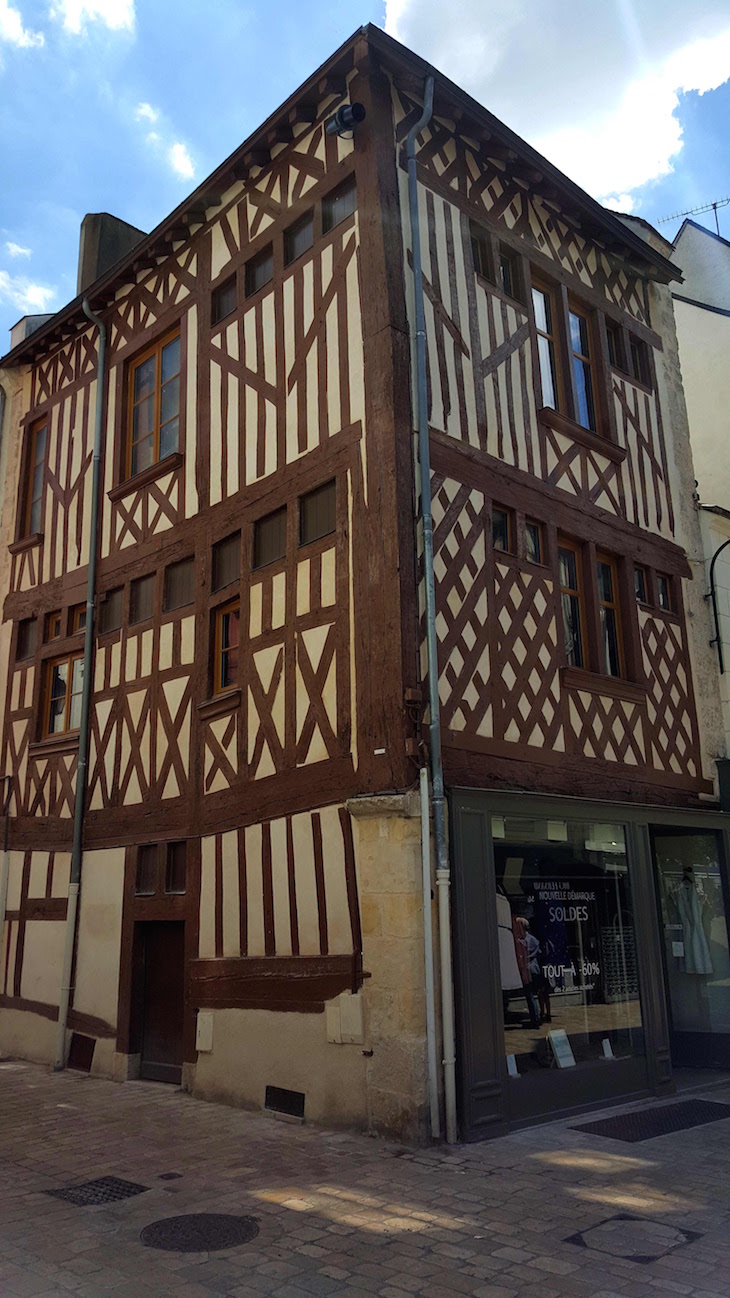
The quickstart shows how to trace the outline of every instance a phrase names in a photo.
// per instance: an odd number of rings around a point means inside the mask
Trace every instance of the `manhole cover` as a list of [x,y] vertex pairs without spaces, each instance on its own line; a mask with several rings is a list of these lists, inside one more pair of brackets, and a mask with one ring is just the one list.
[[254,1218],[220,1214],[201,1213],[177,1216],[157,1221],[145,1227],[140,1236],[142,1243],[146,1246],[163,1250],[185,1252],[205,1252],[221,1250],[248,1243],[258,1235],[259,1229]]
[[730,1105],[706,1100],[687,1100],[659,1108],[629,1112],[591,1123],[577,1125],[574,1130],[629,1143],[636,1143],[724,1119],[730,1118]]
[[46,1191],[49,1195],[72,1203],[78,1206],[91,1206],[116,1202],[145,1192],[148,1187],[109,1176],[77,1185]]
[[606,1253],[614,1257],[642,1264],[648,1264],[700,1238],[700,1234],[671,1224],[633,1217],[629,1214],[618,1214],[594,1226],[566,1238],[564,1242]]

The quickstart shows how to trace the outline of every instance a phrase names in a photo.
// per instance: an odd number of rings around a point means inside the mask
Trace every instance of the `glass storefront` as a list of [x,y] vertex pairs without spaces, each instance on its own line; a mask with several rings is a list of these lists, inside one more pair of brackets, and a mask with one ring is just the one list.
[[575,1069],[644,1054],[637,956],[637,937],[627,861],[625,833],[622,824],[494,815],[491,819],[495,877],[504,1045],[508,1076],[514,1079],[556,1068]]

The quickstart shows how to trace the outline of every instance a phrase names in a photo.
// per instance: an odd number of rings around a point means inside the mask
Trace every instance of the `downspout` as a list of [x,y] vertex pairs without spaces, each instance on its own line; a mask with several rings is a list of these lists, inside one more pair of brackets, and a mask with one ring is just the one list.
[[428,1081],[431,1137],[434,1141],[440,1139],[440,1122],[436,1052],[434,971],[431,876],[430,814],[427,767],[423,766],[420,770],[421,839],[424,939]]
[[88,776],[89,726],[93,668],[95,592],[98,544],[98,523],[101,482],[106,360],[106,329],[101,319],[92,313],[88,300],[84,297],[82,305],[84,313],[97,328],[99,338],[92,478],[92,489],[83,673],[78,762],[76,780],[72,854],[67,910],[65,941],[56,1044],[55,1069],[60,1070],[66,1066],[66,1033],[71,990],[71,979],[76,938],[83,845],[83,822]]
[[422,115],[409,132],[406,139],[410,223],[414,277],[417,417],[423,534],[429,716],[430,756],[439,922],[446,1142],[455,1143],[457,1139],[455,1074],[455,1051],[450,899],[450,875],[447,842],[441,740],[440,702],[439,697],[433,554],[433,528],[430,477],[430,454],[428,421],[425,320],[415,144],[419,134],[432,118],[434,79],[429,75],[424,84],[424,105]]
[[720,674],[724,674],[724,659],[721,630],[714,578],[714,571],[716,562],[719,556],[726,547],[730,545],[730,538],[721,544],[714,553],[711,559],[709,573],[709,583],[710,587],[709,596],[712,606],[715,630],[715,638],[709,642],[717,646]]
[[2,946],[6,913],[9,876],[9,807],[13,789],[12,775],[5,775],[5,796],[3,808],[4,824],[2,863],[0,867],[0,949]]

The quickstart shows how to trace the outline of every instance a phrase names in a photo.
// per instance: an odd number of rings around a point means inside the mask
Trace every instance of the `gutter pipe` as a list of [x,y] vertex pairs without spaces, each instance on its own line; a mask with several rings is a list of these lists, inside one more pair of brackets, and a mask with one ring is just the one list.
[[[5,795],[3,808],[4,824],[2,863],[0,867],[0,949],[3,941],[9,879],[9,825],[8,816],[13,787],[12,775],[5,775]],[[6,403],[6,395],[5,388],[0,383],[0,454],[3,446],[3,428]]]
[[433,534],[427,392],[425,319],[415,145],[418,135],[431,119],[433,108],[434,78],[429,74],[424,83],[424,105],[422,115],[409,132],[406,139],[410,223],[414,279],[417,417],[423,534],[429,713],[430,756],[439,922],[442,1023],[446,1142],[455,1143],[457,1139],[455,1073],[455,1047],[450,904],[450,874],[447,844],[440,717],[433,552]]
[[431,1136],[434,1141],[440,1139],[440,1120],[436,1050],[434,971],[431,875],[430,812],[427,767],[421,766],[420,772],[421,838],[423,903],[427,1040],[427,1056]]
[[715,630],[715,638],[709,642],[717,646],[720,675],[725,673],[721,630],[717,602],[714,575],[715,564],[719,556],[730,544],[730,538],[722,543],[714,553],[710,562],[709,577],[709,583],[710,587],[709,596],[712,606]]
[[66,922],[65,941],[54,1067],[57,1072],[66,1067],[66,1034],[70,999],[74,949],[76,940],[83,846],[83,821],[88,778],[89,729],[94,649],[94,621],[96,576],[98,545],[98,525],[101,484],[107,333],[102,320],[92,312],[86,296],[82,304],[84,314],[97,327],[99,339],[93,458],[89,556],[86,601],[86,618],[83,663],[83,677],[78,760],[76,780],[72,856]]

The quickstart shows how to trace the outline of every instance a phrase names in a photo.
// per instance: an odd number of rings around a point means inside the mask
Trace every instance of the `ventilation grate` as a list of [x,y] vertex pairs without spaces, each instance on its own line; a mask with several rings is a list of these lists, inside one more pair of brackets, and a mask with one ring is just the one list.
[[265,1096],[265,1109],[299,1119],[304,1119],[305,1094],[291,1090],[267,1085]]
[[48,1195],[67,1201],[77,1206],[93,1206],[117,1202],[145,1192],[149,1187],[119,1179],[111,1175],[74,1186],[70,1186],[60,1189],[45,1191]]

